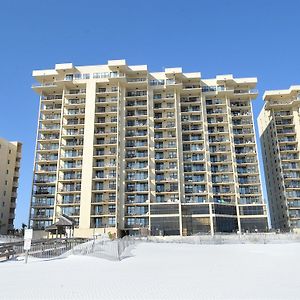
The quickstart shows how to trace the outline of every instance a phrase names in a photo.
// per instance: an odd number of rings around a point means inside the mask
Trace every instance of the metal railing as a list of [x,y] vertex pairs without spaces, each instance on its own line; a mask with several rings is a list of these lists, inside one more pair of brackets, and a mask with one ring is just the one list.
[[[64,253],[68,251],[78,245],[88,241],[88,239],[80,238],[66,238],[64,239],[44,239],[32,241],[31,247],[29,251],[28,255],[38,258],[52,258],[60,256]],[[3,253],[7,253],[11,254],[6,259],[13,255],[24,255],[25,253],[24,247],[24,243],[23,239],[16,242],[10,242],[0,244],[0,254]]]
[[133,246],[138,243],[142,239],[126,236],[120,239],[111,240],[107,238],[96,239],[77,246],[62,255],[62,257],[66,257],[70,255],[83,255],[90,256],[112,260],[119,261],[127,257],[132,256],[130,251]]
[[[65,258],[71,255],[76,255],[91,256],[110,260],[119,261],[125,258],[132,256],[131,250],[141,242],[162,243],[178,243],[206,245],[225,244],[262,244],[295,243],[300,243],[300,234],[286,233],[279,233],[270,232],[266,233],[223,234],[219,233],[212,235],[209,233],[201,233],[190,236],[126,236],[120,239],[116,239],[112,240],[107,237],[101,237],[93,240],[80,238],[37,240],[32,242],[31,248],[28,255],[38,258]],[[0,244],[0,252],[3,258],[8,258],[13,255],[24,255],[23,241],[7,243]]]
[[201,233],[191,236],[149,236],[144,240],[148,242],[163,243],[176,243],[199,244],[237,244],[267,244],[290,243],[300,243],[300,234],[288,233],[279,233],[269,232],[267,233],[251,233],[235,234],[217,233],[213,235],[209,234]]

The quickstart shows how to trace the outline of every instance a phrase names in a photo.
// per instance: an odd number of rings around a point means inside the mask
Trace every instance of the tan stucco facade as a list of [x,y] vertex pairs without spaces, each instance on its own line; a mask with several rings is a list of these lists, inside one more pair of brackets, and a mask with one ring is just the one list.
[[300,154],[300,119],[299,115],[300,109],[300,86],[292,86],[286,90],[276,90],[266,91],[263,96],[265,104],[259,116],[258,121],[263,157],[270,214],[270,220],[273,228],[285,231],[299,231],[300,227]]
[[72,216],[77,222],[76,235],[89,236],[102,232],[138,234],[142,231],[154,234],[190,235],[200,232],[220,232],[266,230],[267,224],[266,210],[262,197],[251,101],[257,97],[256,78],[235,78],[231,75],[222,75],[212,79],[203,79],[200,73],[184,73],[181,68],[167,68],[162,72],[149,72],[146,65],[130,66],[123,60],[113,60],[104,65],[78,67],[71,64],[60,64],[51,70],[33,71],[33,77],[39,82],[32,88],[40,94],[40,109],[30,223],[35,230],[41,230],[52,223],[62,213]]
[[16,204],[20,165],[22,144],[19,142],[10,142],[0,137],[0,234],[7,234],[12,232],[14,228],[14,224]]

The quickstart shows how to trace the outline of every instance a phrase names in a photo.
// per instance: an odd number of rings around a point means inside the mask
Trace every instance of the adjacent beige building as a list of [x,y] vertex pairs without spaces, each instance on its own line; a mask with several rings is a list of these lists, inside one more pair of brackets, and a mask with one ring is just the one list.
[[22,144],[19,142],[10,142],[4,139],[0,138],[0,234],[7,234],[14,230],[14,223],[16,204],[17,194],[19,175],[21,155]]
[[31,205],[30,224],[35,230],[40,232],[55,221],[63,213],[76,219],[75,236],[88,236],[103,232],[111,232],[137,234],[141,233],[175,235],[188,235],[202,232],[264,231],[267,227],[266,207],[263,202],[252,112],[252,100],[256,98],[256,78],[235,78],[231,75],[224,75],[211,79],[202,79],[201,73],[183,73],[181,68],[166,68],[164,72],[149,72],[146,65],[128,66],[125,60],[110,60],[107,65],[84,66],[77,67],[72,64],[56,64],[55,69],[33,71],[33,77],[39,82],[33,88],[40,96],[40,110],[38,126],[33,191]]
[[270,215],[270,220],[273,228],[285,231],[299,231],[300,227],[300,150],[300,86],[292,86],[286,90],[278,90],[266,91],[263,96],[265,104],[260,114],[258,119],[265,173]]

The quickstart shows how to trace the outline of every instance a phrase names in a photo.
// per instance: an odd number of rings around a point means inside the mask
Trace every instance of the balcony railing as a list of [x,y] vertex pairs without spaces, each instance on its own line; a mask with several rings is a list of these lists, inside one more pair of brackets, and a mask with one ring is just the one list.
[[51,82],[47,83],[36,83],[32,85],[33,88],[40,87],[56,87],[56,84],[54,82]]
[[136,82],[146,82],[147,80],[147,78],[131,78],[127,77],[127,82],[131,83]]

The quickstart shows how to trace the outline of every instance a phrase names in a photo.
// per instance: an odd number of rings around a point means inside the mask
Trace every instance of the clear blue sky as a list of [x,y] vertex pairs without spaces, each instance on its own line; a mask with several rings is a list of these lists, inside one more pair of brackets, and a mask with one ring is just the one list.
[[127,59],[128,64],[148,64],[149,70],[158,71],[164,68],[181,66],[186,72],[201,71],[204,78],[214,77],[218,74],[233,74],[237,77],[257,76],[259,81],[258,87],[260,94],[253,107],[256,118],[263,104],[261,97],[265,89],[274,89],[287,88],[292,84],[300,84],[300,25],[299,21],[300,1],[270,1],[259,0],[243,1],[235,0],[156,1],[129,0],[99,1],[94,0],[78,1],[57,0],[45,1],[20,1],[10,0],[1,2],[0,19],[1,105],[0,136],[10,140],[18,140],[23,142],[23,159],[21,165],[21,174],[15,225],[19,227],[23,221],[27,224],[31,187],[35,139],[38,109],[38,96],[30,89],[33,82],[31,75],[33,69],[53,68],[55,63],[72,62],[76,65],[105,64],[108,59]]

